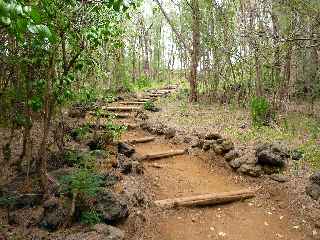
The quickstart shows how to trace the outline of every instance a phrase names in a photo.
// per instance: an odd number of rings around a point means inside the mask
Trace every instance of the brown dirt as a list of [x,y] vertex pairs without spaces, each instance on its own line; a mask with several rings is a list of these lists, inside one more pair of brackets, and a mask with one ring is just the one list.
[[[291,219],[290,214],[286,208],[281,209],[276,203],[277,198],[285,198],[280,193],[276,194],[275,199],[270,198],[267,205],[258,198],[230,204],[210,207],[166,210],[160,209],[153,207],[144,212],[148,219],[145,225],[138,234],[131,236],[127,239],[181,240],[208,239],[251,240],[289,239],[292,240],[311,239],[305,234],[301,226],[296,226]],[[210,167],[208,163],[209,157],[205,154],[200,154],[199,156],[187,155],[172,157],[155,161],[148,161],[144,162],[145,170],[145,176],[148,180],[151,187],[150,194],[154,200],[186,196],[190,196],[199,194],[216,192],[217,193],[248,188],[248,184],[239,183],[236,176],[229,170],[222,167],[218,164],[214,164]],[[136,151],[141,154],[151,154],[173,149],[182,149],[186,146],[180,145],[171,145],[164,137],[159,137],[156,141],[142,144],[136,144]],[[124,134],[123,139],[129,139],[150,135],[141,131],[132,131]],[[156,162],[157,168],[152,165]]]

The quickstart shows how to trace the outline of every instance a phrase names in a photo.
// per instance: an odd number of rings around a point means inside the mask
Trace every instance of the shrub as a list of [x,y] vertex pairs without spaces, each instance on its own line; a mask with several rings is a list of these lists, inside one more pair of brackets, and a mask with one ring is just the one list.
[[80,222],[84,224],[90,225],[94,225],[98,223],[102,222],[102,218],[101,214],[98,213],[94,210],[90,210],[88,211],[82,212],[80,218]]
[[71,134],[70,134],[72,138],[76,141],[78,141],[82,140],[86,137],[90,130],[90,128],[88,124],[85,125],[72,130]]
[[256,97],[252,99],[251,104],[251,114],[253,125],[259,127],[264,125],[267,126],[269,125],[272,119],[274,119],[274,113],[272,113],[270,105],[267,99],[263,97]]
[[81,198],[88,197],[94,197],[100,190],[103,184],[103,181],[101,177],[90,170],[85,168],[79,168],[74,171],[70,174],[62,177],[60,180],[62,184],[64,192],[67,193],[78,194],[76,195],[83,197]]
[[127,127],[123,125],[115,124],[111,122],[108,122],[105,126],[105,128],[110,135],[112,136],[113,140],[118,140],[121,136],[127,129]]
[[146,101],[144,104],[144,109],[149,111],[153,111],[154,108],[155,110],[155,106],[153,102],[151,101]]
[[89,153],[83,153],[76,150],[67,150],[64,155],[64,160],[67,164],[69,166],[74,166],[81,167],[85,168],[92,169],[95,167],[95,159],[93,155]]

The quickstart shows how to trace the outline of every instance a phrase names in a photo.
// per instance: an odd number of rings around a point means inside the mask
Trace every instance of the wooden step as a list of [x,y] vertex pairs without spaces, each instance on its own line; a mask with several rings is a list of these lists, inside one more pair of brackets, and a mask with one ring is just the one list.
[[141,102],[153,101],[154,99],[146,97],[145,98],[137,99],[136,100],[136,101]]
[[132,106],[132,107],[121,106],[117,106],[115,107],[105,107],[102,109],[109,111],[137,111],[141,109],[140,107],[136,107]]
[[159,153],[151,154],[147,154],[143,156],[141,160],[155,160],[165,158],[171,157],[179,155],[182,155],[186,153],[186,150],[171,150],[171,151]]
[[167,199],[155,201],[155,204],[159,207],[169,208],[180,207],[189,207],[204,206],[220,204],[224,203],[228,203],[236,201],[240,201],[245,199],[254,197],[255,196],[255,192],[251,190],[245,189],[247,190],[242,190],[229,192],[215,193],[210,193],[206,194],[187,197],[175,198],[171,199]]
[[144,143],[152,141],[156,140],[155,139],[155,137],[143,137],[145,138],[141,138],[133,139],[125,140],[123,141],[131,144],[141,143]]
[[142,105],[146,102],[142,101],[136,101],[128,102],[130,101],[126,102],[119,102],[119,104],[128,105]]

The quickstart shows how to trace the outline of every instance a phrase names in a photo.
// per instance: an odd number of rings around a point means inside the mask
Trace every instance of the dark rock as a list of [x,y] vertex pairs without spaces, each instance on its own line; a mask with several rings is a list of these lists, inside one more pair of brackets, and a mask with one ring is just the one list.
[[246,164],[242,164],[238,169],[237,172],[241,173],[242,174],[248,175],[253,177],[257,177],[261,176],[262,172],[262,170],[261,166],[257,165],[250,164],[244,163]]
[[116,194],[113,193],[109,191],[105,191],[98,194],[96,201],[97,201],[95,205],[94,206],[95,211],[101,215],[106,223],[116,223],[120,222],[125,219],[126,219],[129,213],[128,208],[128,200],[123,197],[123,196]]
[[239,152],[235,150],[232,150],[230,151],[224,155],[225,160],[228,162],[229,162],[239,157],[240,156]]
[[226,140],[222,142],[221,146],[223,150],[223,153],[226,153],[234,149],[234,145],[233,142],[230,141],[230,140]]
[[284,159],[280,156],[271,152],[267,150],[262,150],[264,151],[259,152],[257,156],[258,158],[258,163],[262,165],[268,165],[282,167],[286,164],[285,163]]
[[256,159],[252,156],[250,154],[246,154],[248,155],[245,155],[230,161],[229,164],[231,167],[236,169],[240,167],[242,164],[246,164],[254,166],[256,165]]
[[312,183],[316,183],[316,184],[320,185],[320,171],[319,171],[315,173],[310,176],[310,178],[309,178]]
[[210,149],[216,142],[215,140],[204,140],[204,142],[202,148],[205,152],[206,151]]
[[40,223],[40,227],[47,229],[52,231],[57,229],[61,226],[62,226],[66,219],[68,215],[69,210],[66,203],[61,201],[57,198],[51,198],[45,202],[43,206],[44,208],[44,214],[42,219]]
[[134,147],[126,143],[120,142],[118,144],[118,153],[123,154],[128,157],[131,157],[135,151]]
[[286,182],[288,181],[288,177],[283,175],[284,174],[272,174],[271,176],[270,174],[270,179],[275,180],[273,181],[282,182],[280,183]]
[[237,159],[231,160],[229,163],[230,166],[235,169],[239,168],[243,163],[246,163],[242,160],[244,159],[238,158]]
[[109,225],[103,224],[98,224],[94,226],[93,226],[91,230],[91,231],[76,233],[66,236],[65,240],[123,240],[125,236],[123,232],[119,229],[115,227]]
[[218,139],[216,140],[217,144],[222,144],[224,141],[224,139]]
[[306,191],[307,195],[309,195],[312,199],[317,200],[320,198],[320,185],[316,184],[317,183],[312,183],[312,184],[306,187]]
[[186,136],[185,138],[184,136],[183,142],[186,143],[192,143],[193,139],[190,137]]
[[210,133],[206,134],[204,138],[206,139],[204,140],[215,140],[222,139],[222,136],[220,134],[216,133]]
[[132,160],[123,154],[118,154],[117,159],[118,167],[122,173],[127,174],[131,172],[132,170]]
[[203,148],[204,142],[204,140],[197,138],[193,140],[192,139],[191,147],[194,148]]
[[218,155],[219,155],[223,154],[224,151],[223,146],[217,144],[213,144],[212,147],[213,151]]
[[169,139],[174,137],[176,134],[176,130],[173,128],[166,128],[164,132],[165,138]]
[[276,144],[265,144],[257,148],[256,153],[257,159],[259,164],[264,165],[278,167],[284,167],[286,163],[286,161],[289,155],[288,154],[285,148],[283,147],[279,144],[275,143]]
[[292,151],[291,152],[291,158],[296,161],[297,161],[303,158],[303,153],[304,155],[303,151],[297,149]]

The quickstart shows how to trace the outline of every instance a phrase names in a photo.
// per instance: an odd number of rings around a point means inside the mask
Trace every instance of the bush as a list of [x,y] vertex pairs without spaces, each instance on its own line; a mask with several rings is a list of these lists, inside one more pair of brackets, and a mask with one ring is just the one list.
[[274,118],[274,113],[272,113],[270,104],[269,103],[267,99],[263,97],[256,97],[252,99],[251,104],[251,114],[253,125],[256,126],[260,127],[261,126],[268,126],[270,123]]
[[88,124],[85,125],[72,130],[71,134],[70,134],[72,138],[76,141],[80,141],[84,139],[86,137],[90,130],[90,128]]
[[71,193],[76,194],[82,197],[82,198],[87,197],[94,197],[99,192],[101,187],[102,187],[103,183],[102,177],[96,174],[92,171],[88,169],[82,168],[78,168],[80,169],[77,169],[69,175],[63,176],[60,181],[61,181],[63,188],[64,192],[67,193]]
[[153,111],[154,108],[155,110],[155,106],[153,102],[151,101],[146,101],[144,104],[144,109],[149,111]]
[[94,210],[89,210],[91,211],[86,211],[81,213],[80,220],[81,223],[89,225],[94,225],[99,223],[102,222],[102,218],[101,214],[98,213]]
[[108,134],[110,134],[112,136],[113,140],[118,140],[121,136],[127,129],[127,127],[123,125],[115,124],[110,121],[111,122],[108,122],[105,126],[106,131],[107,129]]

